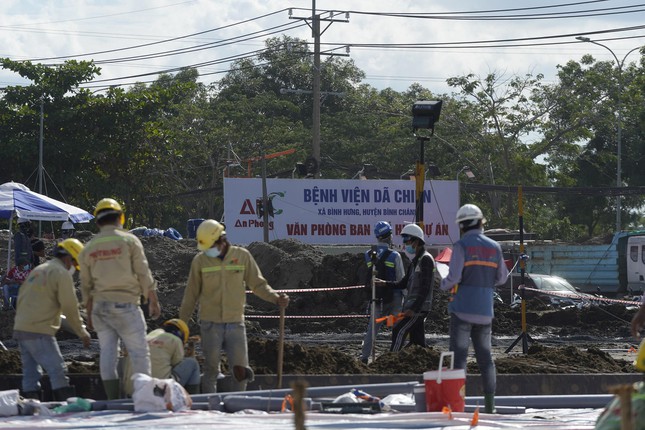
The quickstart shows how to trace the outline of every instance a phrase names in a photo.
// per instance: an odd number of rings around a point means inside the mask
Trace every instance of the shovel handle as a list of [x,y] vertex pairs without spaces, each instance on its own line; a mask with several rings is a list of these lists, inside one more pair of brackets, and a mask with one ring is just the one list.
[[284,353],[284,339],[285,317],[285,307],[280,305],[279,333],[278,347],[277,366],[277,387],[278,389],[282,388],[283,357]]

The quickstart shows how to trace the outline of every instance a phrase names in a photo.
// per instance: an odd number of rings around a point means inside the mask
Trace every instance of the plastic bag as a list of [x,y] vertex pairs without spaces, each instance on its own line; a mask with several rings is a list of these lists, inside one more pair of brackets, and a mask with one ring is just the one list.
[[18,415],[19,412],[18,405],[20,397],[19,394],[19,390],[16,389],[12,390],[0,391],[0,416],[11,416]]
[[69,401],[65,404],[57,407],[53,409],[53,412],[56,413],[79,412],[90,411],[92,407],[91,401],[83,398],[77,397],[73,401]]
[[137,412],[158,412],[167,410],[176,412],[190,409],[192,405],[192,400],[190,396],[183,387],[179,383],[172,379],[161,379],[153,378],[145,374],[135,373],[132,378],[134,389],[132,397],[134,404],[134,410]]

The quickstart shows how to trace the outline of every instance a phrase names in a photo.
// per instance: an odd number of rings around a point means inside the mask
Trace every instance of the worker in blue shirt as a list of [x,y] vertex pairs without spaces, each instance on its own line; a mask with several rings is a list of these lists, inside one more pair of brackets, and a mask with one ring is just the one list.
[[466,369],[469,343],[472,340],[476,358],[482,377],[485,401],[485,413],[494,413],[494,399],[496,387],[496,371],[491,352],[492,321],[494,316],[493,307],[493,297],[496,285],[501,285],[507,280],[508,272],[500,245],[483,234],[483,225],[486,221],[481,210],[473,204],[466,204],[458,210],[456,220],[462,234],[461,239],[453,245],[448,276],[442,280],[440,290],[451,290],[452,294],[448,307],[450,318],[450,350],[454,352],[454,368]]

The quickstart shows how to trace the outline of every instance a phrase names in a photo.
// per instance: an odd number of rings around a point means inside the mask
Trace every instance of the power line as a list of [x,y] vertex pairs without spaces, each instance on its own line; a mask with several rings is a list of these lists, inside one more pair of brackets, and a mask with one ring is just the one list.
[[186,35],[167,39],[160,41],[126,47],[112,49],[110,50],[99,51],[87,53],[62,56],[41,58],[38,58],[27,60],[33,62],[66,59],[99,55],[102,54],[135,49],[152,46],[198,36],[209,33],[229,28],[264,18],[280,13],[284,12],[288,9],[282,9],[277,11],[269,13],[245,20],[223,26]]

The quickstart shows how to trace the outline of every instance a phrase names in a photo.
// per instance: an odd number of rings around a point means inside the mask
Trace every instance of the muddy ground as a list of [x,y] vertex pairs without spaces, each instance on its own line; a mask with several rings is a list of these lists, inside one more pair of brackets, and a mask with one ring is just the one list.
[[[447,295],[436,290],[433,311],[425,326],[429,348],[410,347],[398,353],[389,353],[389,329],[380,331],[376,346],[377,358],[367,366],[360,362],[358,356],[367,321],[368,292],[361,288],[312,292],[290,292],[291,303],[286,312],[288,317],[285,325],[284,374],[417,374],[437,368],[440,352],[447,351],[448,316],[446,312]],[[629,336],[629,321],[636,310],[622,305],[559,309],[550,308],[537,301],[527,303],[527,320],[530,336],[534,340],[527,354],[522,354],[522,344],[517,344],[508,355],[505,351],[521,332],[519,311],[501,303],[497,304],[493,330],[493,342],[498,373],[587,373],[632,372],[633,349],[638,343]],[[277,240],[270,243],[253,243],[249,247],[265,276],[274,288],[284,290],[343,287],[360,285],[365,273],[362,254],[327,255],[318,248],[291,240]],[[148,237],[142,239],[153,275],[159,282],[159,295],[162,306],[162,319],[148,322],[151,330],[166,319],[177,317],[191,261],[196,252],[194,240],[177,241],[163,237]],[[276,373],[278,327],[277,308],[249,294],[247,314],[247,328],[251,364],[257,374]],[[83,350],[75,336],[61,330],[57,336],[71,373],[98,373],[98,341],[94,340],[90,350]],[[15,341],[11,340],[14,311],[2,311],[0,315],[0,339],[9,350],[0,352],[0,374],[20,373],[20,360]],[[0,234],[0,260],[3,268],[6,263],[6,236]],[[469,363],[469,373],[479,373],[473,358]],[[191,334],[199,334],[199,328],[194,321],[190,323]],[[92,234],[86,233],[79,238],[88,241]],[[337,318],[322,318],[331,315]]]

